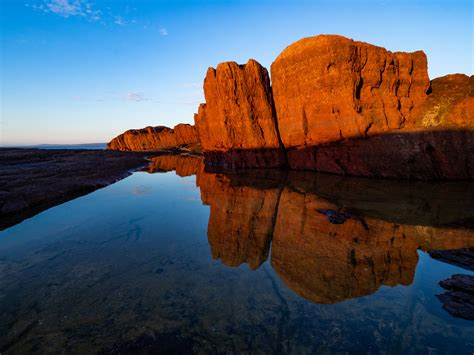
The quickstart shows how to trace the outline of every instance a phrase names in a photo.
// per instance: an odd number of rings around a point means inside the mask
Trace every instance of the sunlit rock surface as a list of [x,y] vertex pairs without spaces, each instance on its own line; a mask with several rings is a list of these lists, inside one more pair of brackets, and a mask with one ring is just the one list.
[[401,128],[410,118],[413,108],[421,105],[426,101],[429,84],[426,55],[420,51],[412,53],[397,52],[393,53],[383,48],[335,35],[321,35],[302,39],[288,46],[274,61],[271,68],[274,99],[281,138],[287,149],[318,145],[347,139],[365,137]]
[[271,67],[271,84],[266,70],[254,61],[240,66],[233,62],[222,63],[215,69],[209,69],[204,85],[206,104],[201,105],[194,119],[204,148],[207,165],[235,168],[278,167],[286,166],[298,170],[312,170],[343,175],[419,180],[457,180],[474,178],[474,78],[458,73],[429,81],[426,55],[421,51],[410,53],[389,51],[381,47],[335,35],[321,35],[302,39],[290,45],[276,58]]
[[399,52],[392,53],[383,48],[337,36],[322,35],[300,40],[284,50],[272,65],[273,92],[280,136],[287,151],[289,166],[294,169],[306,169],[347,175],[404,179],[468,179],[474,177],[474,116],[473,79],[463,75],[451,75],[429,82],[426,55],[422,52],[407,53]]
[[270,84],[270,80],[267,70],[254,60],[250,60],[242,66],[234,62],[221,63],[217,67],[208,69],[204,83],[205,104],[201,104],[198,112],[195,116],[195,123],[203,150],[208,164],[230,167],[275,167],[283,165],[285,160],[277,130]]
[[141,129],[132,129],[125,132],[116,137],[107,145],[107,149],[111,150],[134,151],[151,151],[158,150],[162,148],[177,147],[185,145],[192,145],[197,144],[198,140],[195,128],[194,126],[187,124],[178,124],[172,129],[164,126],[148,127]]

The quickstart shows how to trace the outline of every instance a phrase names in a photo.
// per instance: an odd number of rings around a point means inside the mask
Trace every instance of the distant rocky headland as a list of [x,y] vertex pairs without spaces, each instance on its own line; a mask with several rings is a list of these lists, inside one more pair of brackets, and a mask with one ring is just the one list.
[[321,35],[302,39],[288,46],[275,60],[271,66],[271,79],[267,70],[252,58],[244,66],[230,61],[208,69],[204,82],[205,103],[201,104],[194,118],[195,126],[179,125],[172,129],[165,127],[149,127],[139,130],[130,130],[115,138],[108,144],[108,149],[119,150],[148,151],[171,147],[201,145],[206,165],[232,169],[241,168],[288,168],[300,170],[312,170],[346,175],[403,179],[474,179],[474,77],[461,74],[449,75],[429,81],[426,56],[422,51],[410,53],[388,51],[384,48],[334,35]]
[[163,148],[187,146],[198,144],[198,139],[195,127],[188,124],[178,124],[173,129],[163,126],[151,127],[151,126],[141,129],[132,129],[125,132],[114,138],[111,142],[107,144],[107,149],[111,150],[130,151],[155,151]]

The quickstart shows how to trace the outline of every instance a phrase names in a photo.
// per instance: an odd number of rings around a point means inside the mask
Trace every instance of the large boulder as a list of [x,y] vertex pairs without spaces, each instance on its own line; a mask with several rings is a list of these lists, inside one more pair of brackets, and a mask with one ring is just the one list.
[[152,151],[169,147],[177,147],[185,145],[197,144],[197,136],[195,127],[188,124],[179,124],[172,129],[164,126],[151,127],[151,126],[141,129],[131,129],[116,137],[107,145],[107,149],[111,150],[132,151]]
[[390,52],[383,48],[334,35],[321,35],[300,40],[286,48],[277,58],[271,66],[273,92],[281,138],[286,148],[309,146],[372,135],[401,128],[410,117],[413,108],[424,103],[430,84],[428,76],[426,55],[420,51],[412,53]]
[[288,148],[288,160],[291,167],[297,169],[305,169],[358,176],[395,178],[404,179],[474,179],[474,78],[457,74],[431,80],[430,92],[423,104],[412,109],[412,114],[402,128],[360,139],[347,139],[322,145]]
[[390,52],[383,48],[333,35],[323,35],[303,39],[287,47],[271,66],[273,90],[279,133],[286,150],[289,166],[294,169],[307,169],[342,174],[372,177],[429,179],[466,179],[474,177],[474,104],[472,84],[473,79],[463,75],[454,75],[429,81],[425,54],[420,51],[412,53]]
[[227,62],[219,64],[216,69],[209,67],[204,83],[205,104],[201,104],[198,112],[195,116],[195,124],[198,131],[200,141],[208,164],[212,164],[235,167],[273,167],[283,165],[285,158],[278,134],[275,117],[269,76],[267,70],[254,60],[250,60],[244,65],[239,65],[234,62]]

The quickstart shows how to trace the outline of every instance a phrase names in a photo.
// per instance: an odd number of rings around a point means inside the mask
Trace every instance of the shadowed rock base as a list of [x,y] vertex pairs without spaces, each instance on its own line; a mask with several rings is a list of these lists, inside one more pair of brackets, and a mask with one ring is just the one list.
[[246,168],[281,168],[286,166],[286,160],[292,170],[309,170],[343,175],[400,179],[427,180],[465,180],[474,178],[474,131],[450,130],[445,131],[437,130],[436,131],[422,132],[389,133],[364,139],[349,140],[331,144],[311,147],[293,148],[285,152],[279,149],[239,150],[224,152],[205,152],[205,165],[231,169]]
[[351,140],[333,144],[299,150],[295,149],[288,151],[288,159],[290,167],[294,169],[305,169],[338,174],[357,176],[390,178],[430,180],[441,179],[474,179],[474,131],[432,131],[428,132],[398,133],[381,135],[365,139]]
[[210,166],[233,170],[234,169],[259,168],[281,168],[286,167],[286,153],[281,149],[260,149],[256,150],[232,150],[225,152],[205,152],[205,164]]

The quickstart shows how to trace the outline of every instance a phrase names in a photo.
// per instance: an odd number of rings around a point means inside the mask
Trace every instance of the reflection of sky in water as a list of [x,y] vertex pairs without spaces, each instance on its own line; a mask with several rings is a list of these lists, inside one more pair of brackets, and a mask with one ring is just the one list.
[[150,186],[135,186],[137,187],[133,187],[131,191],[133,195],[142,195],[150,193],[152,189]]
[[[284,259],[285,255],[273,255],[272,246],[267,260],[253,272],[245,262],[237,267],[228,267],[211,255],[217,251],[222,259],[238,257],[230,254],[249,249],[240,238],[236,244],[214,244],[231,240],[228,234],[217,235],[221,240],[208,240],[208,225],[212,206],[202,205],[200,189],[195,186],[196,176],[180,178],[172,172],[156,174],[138,173],[113,185],[46,211],[0,233],[0,337],[0,348],[15,353],[47,348],[52,351],[85,352],[155,346],[156,351],[165,351],[152,338],[179,352],[181,345],[208,352],[293,352],[297,353],[338,351],[361,352],[422,353],[432,349],[466,352],[474,350],[474,331],[471,323],[452,317],[443,310],[435,295],[443,292],[437,283],[455,273],[473,273],[432,259],[419,250],[413,282],[407,286],[388,286],[375,284],[373,292],[365,296],[351,298],[332,304],[317,304],[299,296],[299,285],[287,283],[282,270],[275,272],[272,258]],[[221,212],[232,217],[221,224],[236,226],[225,230],[238,230],[254,200],[253,195],[246,195],[245,189],[238,188],[235,197],[228,199],[224,190],[213,191],[230,201]],[[355,289],[370,281],[347,276],[341,280]],[[301,273],[310,285],[313,276],[324,271],[309,269]],[[263,206],[256,206],[260,214],[254,222],[256,234],[264,217]]]

